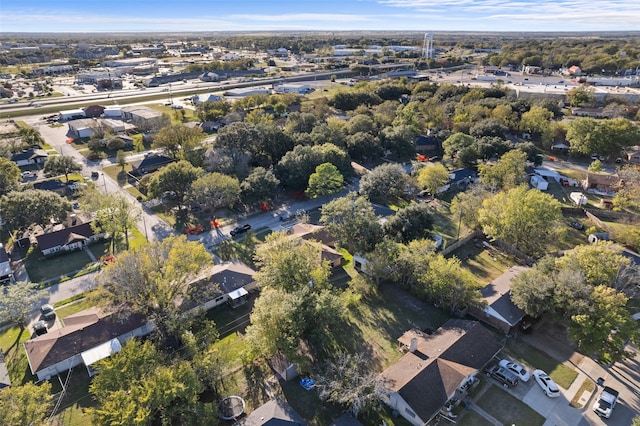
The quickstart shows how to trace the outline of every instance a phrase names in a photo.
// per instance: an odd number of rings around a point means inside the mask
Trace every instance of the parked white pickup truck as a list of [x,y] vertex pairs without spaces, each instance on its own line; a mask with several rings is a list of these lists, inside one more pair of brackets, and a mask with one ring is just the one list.
[[604,388],[598,399],[594,404],[593,408],[594,412],[600,416],[605,418],[609,418],[618,400],[619,392],[609,387],[604,387]]

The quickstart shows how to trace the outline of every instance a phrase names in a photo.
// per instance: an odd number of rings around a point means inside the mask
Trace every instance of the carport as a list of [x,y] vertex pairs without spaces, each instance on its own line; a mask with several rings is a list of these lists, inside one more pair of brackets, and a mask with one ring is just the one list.
[[91,377],[96,374],[96,370],[91,367],[91,365],[116,353],[121,350],[121,345],[118,339],[114,338],[109,341],[81,353],[82,359],[87,369],[89,376]]

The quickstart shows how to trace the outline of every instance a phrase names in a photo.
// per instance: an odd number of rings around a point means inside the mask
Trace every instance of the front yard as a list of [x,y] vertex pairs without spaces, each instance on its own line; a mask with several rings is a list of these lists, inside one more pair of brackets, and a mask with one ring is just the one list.
[[[39,283],[61,277],[72,277],[80,271],[90,268],[94,263],[87,253],[82,250],[63,254],[50,258],[43,256],[37,247],[31,247],[24,259],[24,264],[32,282]],[[96,243],[96,246],[103,246],[105,243]]]
[[477,405],[496,419],[505,425],[532,426],[542,426],[545,422],[545,418],[524,403],[495,385],[491,385],[477,402]]

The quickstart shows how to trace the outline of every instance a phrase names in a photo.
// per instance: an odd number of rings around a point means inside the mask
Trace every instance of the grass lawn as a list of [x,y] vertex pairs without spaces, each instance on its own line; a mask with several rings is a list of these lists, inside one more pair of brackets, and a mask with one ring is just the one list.
[[579,401],[585,391],[592,392],[595,390],[595,385],[593,381],[589,378],[585,378],[581,386],[576,393],[570,404],[571,406],[580,409],[584,407],[579,402]]
[[95,302],[90,298],[85,296],[85,297],[74,302],[61,307],[56,309],[56,313],[58,317],[62,319],[62,323],[66,317],[90,308],[94,306]]
[[31,373],[28,365],[28,361],[22,343],[32,338],[30,329],[21,329],[17,327],[11,327],[0,332],[0,349],[4,354],[6,363],[9,373],[9,377],[14,385],[19,385],[31,381],[35,381],[35,377]]
[[565,389],[568,389],[576,378],[579,373],[521,340],[516,341],[509,340],[505,349],[509,354],[525,363],[534,369],[541,369],[546,372],[552,378],[554,382]]
[[516,424],[519,426],[537,426],[545,424],[545,418],[536,412],[528,406],[499,387],[491,385],[477,402],[478,406],[494,417],[503,424],[507,425],[512,424]]
[[[61,404],[56,417],[59,423],[65,426],[88,425],[92,424],[89,416],[84,414],[84,409],[96,405],[89,393],[89,386],[91,381],[84,366],[80,365],[72,370],[67,387],[67,392]],[[61,387],[60,382],[56,379],[52,379],[52,393],[57,393],[61,391]],[[63,381],[68,377],[65,373],[60,377]]]
[[406,331],[412,328],[427,329],[436,329],[449,319],[449,315],[445,312],[415,298],[395,285],[385,284],[380,286],[376,294],[364,296],[359,303],[348,307],[349,329],[336,335],[336,350],[341,350],[352,353],[360,352],[365,354],[367,358],[371,360],[371,368],[381,371],[401,357],[402,353],[398,350],[397,339]]
[[93,263],[85,251],[76,251],[49,258],[44,257],[36,247],[31,247],[24,260],[25,266],[32,282],[41,282],[45,280],[68,275],[76,271],[81,270],[89,266]]
[[461,260],[461,265],[473,274],[480,285],[486,285],[505,272],[510,267],[516,264],[515,259],[511,256],[498,252],[490,250],[485,247],[476,247],[472,240],[451,253],[451,256],[455,256]]
[[494,425],[479,414],[474,411],[464,411],[463,414],[459,415],[456,420],[456,424],[460,426],[492,426]]
[[227,239],[221,242],[215,252],[215,254],[223,260],[227,261],[235,259],[239,259],[246,264],[252,267],[255,267],[253,259],[253,255],[255,251],[256,245],[261,242],[257,234],[251,231],[250,231],[238,240],[231,239]]

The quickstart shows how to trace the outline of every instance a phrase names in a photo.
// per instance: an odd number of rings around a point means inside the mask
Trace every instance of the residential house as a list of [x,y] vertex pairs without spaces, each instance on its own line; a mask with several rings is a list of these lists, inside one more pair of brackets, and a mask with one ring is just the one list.
[[388,368],[381,374],[388,392],[386,403],[396,412],[412,424],[418,426],[424,426],[439,413],[443,407],[455,399],[459,401],[465,398],[467,388],[476,381],[475,377],[501,350],[502,346],[491,333],[478,322],[456,319],[451,319],[433,333],[429,334],[416,330],[411,330],[402,335],[398,340],[404,349],[409,350],[402,358]]
[[584,189],[595,189],[599,191],[606,192],[612,192],[620,185],[621,181],[620,177],[616,174],[604,174],[594,173],[588,172],[586,179],[582,181],[582,185]]
[[516,306],[511,299],[511,284],[513,278],[529,268],[514,265],[490,283],[480,290],[482,297],[482,305],[470,307],[468,312],[480,320],[489,324],[506,334],[511,333],[524,317],[525,312]]
[[442,155],[442,147],[440,142],[435,136],[429,135],[421,135],[417,137],[415,143],[416,147],[416,151],[421,154],[425,155],[429,157],[440,156]]
[[2,243],[0,243],[0,285],[10,284],[14,281],[13,273],[9,257]]
[[20,167],[25,166],[36,164],[37,165],[42,164],[46,161],[48,157],[48,153],[44,150],[40,149],[29,149],[21,152],[15,153],[11,155],[10,160],[16,163],[16,165]]
[[51,329],[48,333],[34,338],[23,343],[31,372],[38,377],[39,381],[48,380],[53,376],[59,374],[84,363],[90,375],[94,374],[90,368],[91,364],[105,358],[118,351],[122,344],[133,337],[139,337],[147,335],[153,331],[154,327],[152,323],[148,323],[143,316],[135,314],[120,316],[102,311],[96,307],[74,314],[65,318],[63,327],[56,329]]
[[449,184],[449,189],[453,190],[460,189],[466,189],[467,186],[478,181],[478,175],[477,171],[467,168],[460,168],[454,170],[449,173],[450,177]]
[[325,230],[323,226],[301,223],[297,223],[289,229],[289,233],[294,236],[302,239],[310,243],[317,241],[320,247],[321,259],[328,262],[332,268],[338,268],[342,263],[343,255],[335,249],[335,238]]
[[234,423],[234,426],[306,426],[307,424],[304,420],[287,402],[280,398],[276,398],[269,401],[250,413],[245,417]]
[[624,150],[624,156],[626,161],[633,163],[640,164],[640,145],[636,145],[638,146],[629,147]]
[[229,262],[218,264],[207,270],[189,284],[188,298],[182,301],[181,308],[184,312],[206,311],[223,304],[228,303],[233,307],[240,306],[248,301],[248,296],[249,292],[257,289],[257,284],[254,279],[255,271],[251,268],[243,263],[239,262]]
[[38,235],[35,237],[39,248],[44,256],[46,256],[62,252],[68,252],[76,250],[80,250],[89,245],[103,238],[104,234],[96,234],[91,225],[91,222],[84,222],[86,223],[74,224],[68,227],[63,225],[55,230]]
[[37,190],[43,190],[55,192],[62,196],[66,195],[67,189],[67,185],[58,179],[53,179],[49,180],[43,181],[33,183],[33,188]]
[[572,115],[580,117],[603,118],[609,118],[610,114],[601,107],[597,108],[581,107],[572,107],[571,110]]
[[135,162],[131,163],[132,169],[131,173],[135,176],[141,176],[145,174],[153,172],[167,165],[176,161],[174,158],[155,154],[157,155],[147,155],[142,159]]

